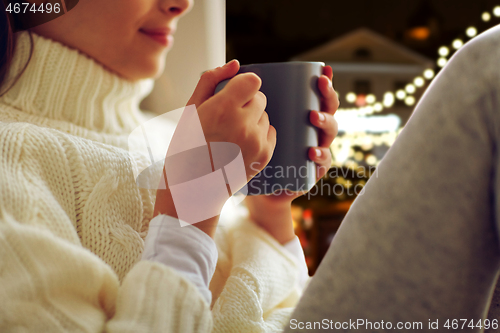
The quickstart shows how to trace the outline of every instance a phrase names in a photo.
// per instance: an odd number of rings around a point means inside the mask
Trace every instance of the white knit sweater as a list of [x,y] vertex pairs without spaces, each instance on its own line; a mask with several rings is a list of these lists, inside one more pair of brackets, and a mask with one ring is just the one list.
[[[297,286],[298,267],[292,256],[269,235],[249,221],[243,220],[230,227],[219,228],[216,236],[219,258],[216,271],[211,283],[213,298],[212,305],[207,304],[194,285],[171,268],[155,262],[139,261],[154,208],[155,190],[140,189],[135,185],[134,171],[141,170],[148,159],[147,155],[131,159],[127,151],[127,134],[145,120],[138,108],[139,102],[152,88],[152,80],[132,83],[122,79],[79,52],[34,34],[34,54],[25,72],[11,90],[0,101],[0,331],[66,332],[70,331],[95,332],[267,332],[281,331],[299,297]],[[30,52],[27,32],[19,33],[14,62],[10,74],[11,79],[24,65]]]

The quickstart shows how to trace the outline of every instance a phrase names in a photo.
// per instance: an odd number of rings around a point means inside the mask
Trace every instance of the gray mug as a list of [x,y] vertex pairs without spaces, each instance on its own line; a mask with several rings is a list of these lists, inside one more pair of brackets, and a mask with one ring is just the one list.
[[[280,191],[297,192],[310,190],[316,184],[316,166],[308,157],[308,148],[318,146],[318,131],[309,121],[310,110],[320,111],[320,93],[317,87],[318,78],[322,75],[322,69],[325,64],[321,62],[283,62],[245,65],[240,67],[238,74],[252,72],[258,75],[262,81],[261,91],[266,95],[267,99],[266,111],[269,116],[270,124],[276,128],[277,136],[277,144],[273,155],[268,165],[247,184],[248,195],[256,195],[269,194]],[[224,80],[216,87],[215,94],[223,89],[229,80]],[[252,171],[258,171],[263,167],[251,164]]]

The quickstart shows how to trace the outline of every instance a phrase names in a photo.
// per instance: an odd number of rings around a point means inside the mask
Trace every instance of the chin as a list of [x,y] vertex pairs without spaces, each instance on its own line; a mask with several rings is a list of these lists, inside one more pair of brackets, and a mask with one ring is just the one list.
[[150,79],[156,79],[160,77],[164,71],[165,67],[165,54],[161,57],[156,57],[153,59],[149,58],[139,62],[141,65],[136,66],[134,71],[130,73],[129,78],[133,80]]
[[157,58],[156,65],[156,71],[153,77],[154,78],[156,79],[160,77],[163,73],[165,69],[165,65],[166,61],[167,52],[163,52],[165,53],[162,53],[161,57]]
[[149,78],[157,79],[163,74],[165,67],[166,66],[161,66],[160,68],[159,66],[155,73],[151,76]]
[[145,63],[141,63],[140,66],[133,66],[132,64],[123,70],[116,71],[119,75],[126,79],[130,81],[136,81],[146,79],[156,79],[160,77],[164,70],[164,64],[154,63],[149,64]]

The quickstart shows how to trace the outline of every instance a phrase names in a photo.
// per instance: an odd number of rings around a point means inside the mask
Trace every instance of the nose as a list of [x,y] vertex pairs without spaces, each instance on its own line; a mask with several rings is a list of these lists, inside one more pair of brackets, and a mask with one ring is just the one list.
[[175,16],[179,16],[185,14],[190,11],[193,5],[193,0],[161,0],[160,3],[160,7],[162,11],[166,14],[174,15]]

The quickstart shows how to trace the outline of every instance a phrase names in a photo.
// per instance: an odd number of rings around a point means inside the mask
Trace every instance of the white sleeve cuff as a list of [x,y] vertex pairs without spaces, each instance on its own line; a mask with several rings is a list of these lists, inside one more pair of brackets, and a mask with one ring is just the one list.
[[300,289],[304,288],[309,277],[308,270],[305,258],[305,256],[299,239],[296,235],[295,238],[282,246],[294,257],[296,262],[299,266],[299,281],[298,279]]
[[181,227],[179,219],[165,215],[158,215],[150,221],[148,234],[145,240],[145,245],[142,260],[148,260],[162,263],[176,270],[198,287],[199,290],[210,305],[212,296],[208,287],[213,275],[215,271],[218,255],[217,249],[214,241],[205,233],[196,227],[191,225]]

